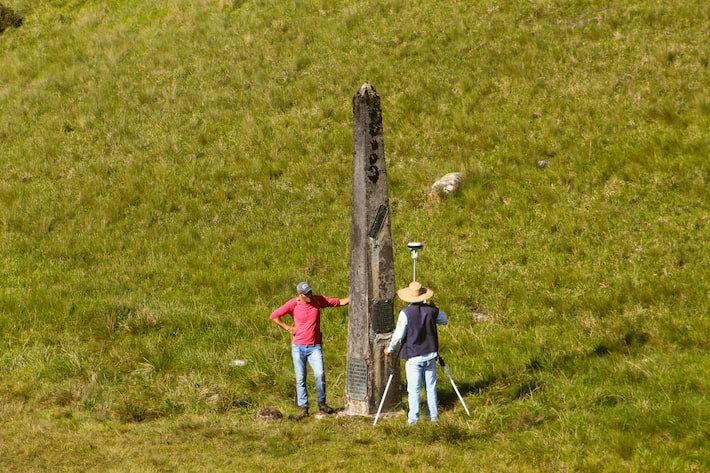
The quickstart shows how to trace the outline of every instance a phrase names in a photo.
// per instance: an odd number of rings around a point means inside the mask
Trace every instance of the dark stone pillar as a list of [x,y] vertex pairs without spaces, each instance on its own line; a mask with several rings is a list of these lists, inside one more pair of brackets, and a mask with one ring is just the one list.
[[387,172],[385,162],[380,98],[372,86],[366,82],[353,98],[354,129],[351,247],[350,276],[350,295],[348,337],[348,357],[346,383],[347,404],[345,413],[351,415],[371,415],[376,413],[389,375],[394,374],[383,409],[383,413],[394,411],[401,402],[399,363],[395,360],[387,360],[382,349],[389,343],[394,327],[393,307],[395,292],[395,282],[388,193]]

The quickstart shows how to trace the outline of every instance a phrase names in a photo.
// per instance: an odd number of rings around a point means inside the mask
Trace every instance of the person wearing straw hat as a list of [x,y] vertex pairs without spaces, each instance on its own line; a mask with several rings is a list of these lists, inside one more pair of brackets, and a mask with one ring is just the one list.
[[434,305],[428,302],[433,296],[433,290],[422,286],[419,282],[413,281],[409,286],[397,291],[398,297],[409,304],[400,311],[396,327],[389,345],[384,350],[385,355],[392,353],[403,341],[401,356],[405,361],[409,407],[408,418],[408,424],[415,424],[419,419],[420,388],[423,377],[426,390],[427,403],[430,420],[436,422],[438,418],[436,386],[437,374],[436,362],[438,355],[438,340],[437,325],[444,325],[448,323],[447,315]]
[[[349,297],[339,299],[314,294],[309,284],[305,281],[299,283],[296,288],[297,296],[291,299],[269,315],[271,320],[292,335],[292,357],[295,371],[297,394],[297,403],[301,412],[295,417],[299,420],[309,416],[308,394],[306,387],[306,361],[311,366],[315,380],[317,395],[317,400],[320,412],[330,415],[336,411],[326,404],[326,388],[322,347],[322,334],[320,330],[320,308],[343,306],[349,304]],[[286,315],[292,315],[294,327],[285,323],[280,319]]]

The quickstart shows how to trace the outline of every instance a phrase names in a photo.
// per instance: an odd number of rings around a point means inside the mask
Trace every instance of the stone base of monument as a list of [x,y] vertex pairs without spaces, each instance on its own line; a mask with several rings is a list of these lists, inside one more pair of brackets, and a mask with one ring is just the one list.
[[[353,412],[345,409],[337,413],[338,416],[357,417],[361,417],[374,419],[376,413],[370,414],[363,414],[359,412]],[[380,419],[389,418],[396,418],[407,414],[404,410],[396,410],[398,411],[384,412],[380,413]]]

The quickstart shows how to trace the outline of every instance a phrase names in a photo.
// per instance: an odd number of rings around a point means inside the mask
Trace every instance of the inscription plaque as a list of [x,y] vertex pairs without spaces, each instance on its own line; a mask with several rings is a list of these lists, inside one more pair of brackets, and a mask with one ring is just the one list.
[[369,231],[368,236],[373,239],[377,237],[381,230],[388,210],[385,205],[380,205],[377,212]]
[[393,300],[377,300],[373,302],[372,314],[373,312],[373,327],[376,334],[391,333],[394,329],[393,310]]
[[348,396],[353,399],[358,400],[364,400],[367,398],[368,376],[367,361],[363,358],[359,358],[351,357],[348,361],[347,380]]

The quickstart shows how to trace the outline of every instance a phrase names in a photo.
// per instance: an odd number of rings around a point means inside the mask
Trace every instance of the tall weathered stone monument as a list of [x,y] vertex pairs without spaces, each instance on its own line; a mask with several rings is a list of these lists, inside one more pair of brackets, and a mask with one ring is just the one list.
[[388,194],[387,172],[385,163],[381,105],[380,98],[373,87],[366,82],[353,98],[354,127],[353,132],[353,166],[349,320],[348,331],[348,353],[346,387],[347,404],[345,413],[351,415],[375,415],[389,375],[395,373],[383,407],[383,413],[394,411],[401,402],[399,362],[394,356],[386,357],[382,351],[389,342],[394,328],[394,312],[395,281]]

